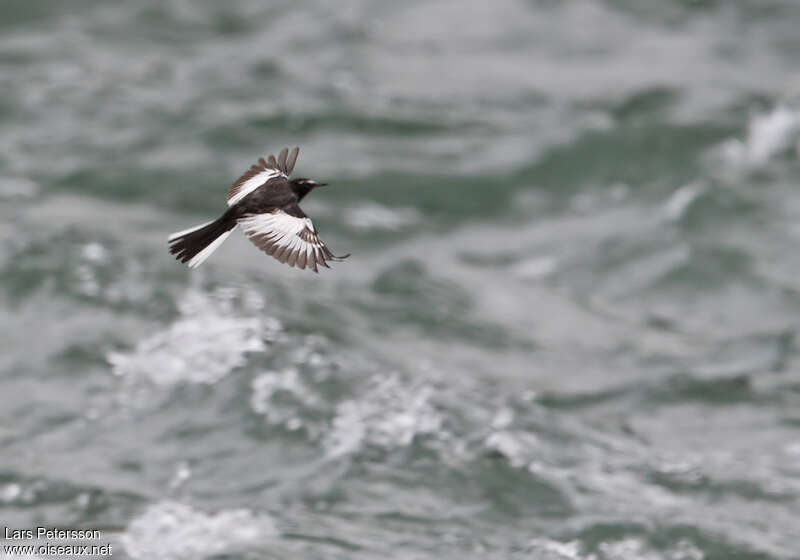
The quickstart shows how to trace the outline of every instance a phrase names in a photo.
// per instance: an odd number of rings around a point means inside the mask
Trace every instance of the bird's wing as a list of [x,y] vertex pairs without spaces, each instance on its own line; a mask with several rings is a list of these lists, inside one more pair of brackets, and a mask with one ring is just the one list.
[[295,203],[266,213],[246,215],[239,219],[238,223],[253,244],[261,250],[282,262],[302,269],[309,268],[318,273],[318,265],[329,267],[326,261],[339,261],[349,256],[336,257],[319,237],[312,222]]
[[274,155],[269,155],[268,159],[259,158],[258,163],[251,166],[230,188],[227,195],[227,206],[232,206],[273,178],[278,177],[288,178],[294,167],[299,151],[299,147],[295,147],[291,152],[286,148],[280,151],[277,160]]

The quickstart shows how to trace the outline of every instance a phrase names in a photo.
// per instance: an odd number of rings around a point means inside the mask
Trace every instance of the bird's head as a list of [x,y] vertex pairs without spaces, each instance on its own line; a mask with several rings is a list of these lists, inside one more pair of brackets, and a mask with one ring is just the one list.
[[298,196],[301,199],[312,190],[317,187],[326,186],[328,183],[320,183],[308,178],[295,178],[290,181],[291,187],[292,189]]

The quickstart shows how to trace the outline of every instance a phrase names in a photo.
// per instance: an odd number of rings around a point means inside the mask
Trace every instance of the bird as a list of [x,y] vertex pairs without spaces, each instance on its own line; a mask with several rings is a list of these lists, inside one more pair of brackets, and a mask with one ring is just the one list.
[[192,268],[199,266],[224,242],[238,225],[257,248],[278,260],[291,266],[318,272],[318,265],[330,268],[328,261],[339,262],[351,255],[335,256],[319,236],[314,224],[299,206],[299,202],[314,189],[328,185],[308,178],[290,178],[299,153],[299,146],[290,151],[283,147],[277,158],[271,154],[266,160],[262,157],[234,182],[227,194],[227,209],[219,219],[168,235],[169,252],[177,259]]

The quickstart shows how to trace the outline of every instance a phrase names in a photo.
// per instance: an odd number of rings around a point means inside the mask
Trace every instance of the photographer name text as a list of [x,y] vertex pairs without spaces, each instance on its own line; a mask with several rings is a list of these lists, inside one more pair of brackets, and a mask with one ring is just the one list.
[[8,527],[4,527],[4,539],[9,540],[53,539],[58,540],[96,540],[100,539],[100,530],[95,530],[63,529],[57,528],[37,527],[33,529],[12,529]]

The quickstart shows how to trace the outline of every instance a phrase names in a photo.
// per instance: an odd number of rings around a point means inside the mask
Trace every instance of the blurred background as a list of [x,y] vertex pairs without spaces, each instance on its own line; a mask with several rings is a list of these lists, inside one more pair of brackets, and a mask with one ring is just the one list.
[[[120,559],[268,558],[529,558],[551,560],[790,559],[800,554],[800,388],[795,343],[800,306],[800,191],[798,187],[800,4],[792,0],[625,0],[375,1],[144,0],[135,2],[4,0],[0,19],[0,525],[27,528],[39,525],[101,529]],[[301,145],[296,174],[332,183],[302,204],[334,252],[354,255],[318,275],[289,268],[261,254],[237,233],[202,268],[190,272],[167,254],[166,235],[220,215],[228,186],[260,156]]]

